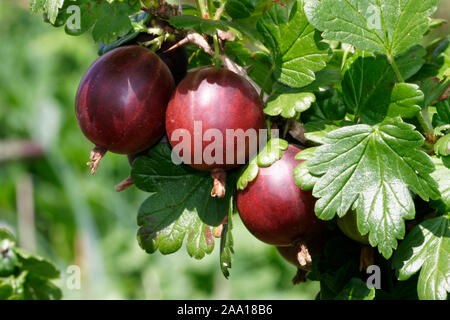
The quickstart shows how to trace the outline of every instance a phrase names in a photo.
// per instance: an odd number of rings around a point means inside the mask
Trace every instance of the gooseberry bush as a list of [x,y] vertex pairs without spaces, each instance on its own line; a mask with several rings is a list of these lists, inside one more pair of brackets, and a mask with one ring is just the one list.
[[[319,299],[446,299],[450,288],[450,101],[448,95],[450,68],[450,38],[433,39],[422,46],[424,35],[446,22],[432,17],[438,6],[438,0],[198,0],[195,5],[157,0],[31,0],[31,10],[44,14],[44,20],[71,35],[79,35],[89,31],[99,46],[99,59],[88,69],[76,95],[76,115],[82,131],[95,146],[90,164],[94,173],[107,150],[128,155],[132,167],[130,177],[118,186],[119,192],[133,185],[149,195],[138,211],[138,242],[147,253],[172,254],[184,246],[191,257],[202,260],[220,241],[220,267],[225,277],[229,278],[233,251],[233,222],[239,215],[249,232],[265,243],[276,246],[283,257],[298,268],[294,283],[310,280],[320,281]],[[183,151],[174,156],[184,136],[196,136],[196,122],[215,133],[184,145]],[[250,135],[241,140],[226,135],[228,129],[257,132],[253,144]],[[212,157],[194,162],[198,153]]]

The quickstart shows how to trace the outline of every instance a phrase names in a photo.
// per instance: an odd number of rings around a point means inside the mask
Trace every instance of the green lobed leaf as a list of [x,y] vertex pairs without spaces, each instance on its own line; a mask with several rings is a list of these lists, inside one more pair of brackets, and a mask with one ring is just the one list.
[[274,138],[268,141],[266,146],[258,153],[258,155],[251,160],[240,176],[237,181],[237,190],[244,190],[250,182],[254,180],[258,176],[258,167],[267,167],[269,166],[281,158],[284,150],[287,150],[288,146],[288,142],[282,139]]
[[308,161],[308,167],[311,174],[321,177],[314,186],[313,195],[318,199],[315,206],[316,215],[321,219],[330,220],[337,214],[342,218],[356,200],[358,228],[363,236],[369,232],[369,241],[372,246],[378,246],[379,250],[386,258],[390,257],[397,244],[397,239],[402,239],[405,233],[404,219],[413,219],[415,211],[409,188],[424,200],[440,198],[436,182],[430,175],[434,170],[434,165],[429,156],[419,149],[424,142],[423,136],[411,125],[403,122],[400,118],[388,120],[376,126],[357,125],[341,128],[329,133],[325,144],[317,149],[314,158]]
[[369,289],[365,282],[358,278],[351,278],[349,282],[345,286],[342,290],[334,299],[337,300],[373,300],[375,297],[375,288]]
[[32,274],[28,274],[25,281],[24,286],[24,296],[26,300],[60,300],[62,297],[62,290],[50,281],[43,279]]
[[[189,255],[197,259],[201,259],[207,254],[211,253],[214,247],[214,239],[212,233],[212,227],[220,224],[227,212],[228,200],[231,192],[227,192],[227,196],[222,199],[212,198],[210,194],[213,184],[210,173],[197,171],[185,165],[175,165],[171,158],[171,149],[167,143],[161,143],[150,150],[148,157],[140,157],[135,160],[132,171],[132,178],[139,189],[152,193],[146,201],[141,205],[138,215],[138,242],[147,253],[154,253],[157,249],[164,254],[170,254],[180,249],[185,238],[186,240],[186,248]],[[227,190],[232,190],[234,178],[228,174],[227,181]]]
[[395,117],[400,116],[403,118],[410,118],[415,117],[419,113],[421,109],[420,104],[423,102],[424,96],[423,92],[419,88],[419,86],[415,84],[405,83],[396,83],[392,91],[391,96],[391,101],[388,110],[387,115],[391,117]]
[[303,92],[290,88],[285,88],[278,91],[271,95],[266,104],[264,111],[267,115],[274,116],[280,115],[284,118],[293,118],[297,114],[306,111],[316,99],[314,94],[309,92]]
[[[306,161],[302,161],[299,165],[297,165],[293,172],[295,184],[305,191],[312,190],[314,186],[318,179],[318,177],[311,175],[308,169]],[[294,157],[298,160],[308,160],[313,158],[317,147],[311,147],[313,148],[308,148],[301,151]]]
[[234,197],[230,197],[229,204],[229,208],[227,216],[227,222],[223,226],[221,237],[220,250],[220,264],[221,270],[224,276],[228,279],[229,275],[229,270],[231,267],[232,259],[232,255],[234,252],[233,246],[234,242],[232,233],[233,225],[232,219],[235,212],[237,210],[234,206]]
[[303,8],[303,1],[302,0],[290,1],[283,5],[276,3],[261,17],[257,24],[257,28],[263,40],[264,45],[271,50],[274,66],[274,72],[278,80],[282,83],[291,87],[303,87],[315,80],[315,72],[324,68],[329,58],[328,49],[320,40],[313,26],[308,23]]
[[59,270],[55,267],[52,263],[45,259],[36,255],[31,254],[24,250],[16,247],[14,251],[17,255],[22,265],[20,269],[28,271],[28,273],[41,278],[48,279],[54,279],[59,278],[60,274]]
[[433,299],[445,300],[450,289],[450,232],[449,215],[426,220],[413,228],[406,238],[400,245],[393,258],[392,263],[393,267],[398,271],[398,280],[406,280],[421,269],[419,276],[417,289],[419,298],[428,300]]
[[429,18],[437,9],[438,0],[401,0],[397,1],[387,0],[308,0],[305,5],[305,11],[310,23],[323,32],[322,35],[325,39],[339,41],[353,45],[358,49],[381,53],[391,56],[398,56],[420,41],[423,35],[429,29]]

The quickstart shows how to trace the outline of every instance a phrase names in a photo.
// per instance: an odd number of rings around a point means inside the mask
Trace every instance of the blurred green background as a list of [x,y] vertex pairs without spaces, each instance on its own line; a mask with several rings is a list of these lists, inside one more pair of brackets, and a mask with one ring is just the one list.
[[[190,259],[183,247],[178,253],[168,256],[159,254],[149,255],[139,248],[136,239],[136,213],[146,194],[134,188],[119,194],[114,191],[114,186],[128,175],[130,168],[126,157],[108,153],[95,177],[90,175],[85,164],[92,146],[83,136],[77,125],[74,112],[74,99],[77,86],[83,74],[95,59],[97,46],[89,35],[74,37],[66,35],[63,31],[42,22],[41,16],[31,14],[28,9],[28,0],[0,0],[0,181],[0,226],[5,226],[19,237],[19,245],[54,261],[62,272],[62,279],[56,282],[62,288],[65,299],[313,299],[320,288],[317,282],[309,282],[295,286],[290,283],[296,269],[282,260],[275,249],[256,240],[248,233],[236,216],[234,229],[235,251],[230,279],[226,280],[219,271],[218,240],[214,253],[200,261]],[[69,289],[66,284],[69,274],[66,269],[72,265],[80,266],[82,279],[81,290]],[[449,19],[450,1],[441,1],[441,7],[436,16]],[[35,142],[44,148],[41,156],[26,157]],[[427,36],[447,35],[449,30],[447,25]]]

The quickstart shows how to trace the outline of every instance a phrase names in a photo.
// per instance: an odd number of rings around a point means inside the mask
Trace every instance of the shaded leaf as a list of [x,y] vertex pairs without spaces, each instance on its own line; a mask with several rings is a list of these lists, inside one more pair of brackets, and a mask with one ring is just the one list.
[[419,113],[421,109],[420,105],[424,98],[424,93],[420,90],[418,85],[414,84],[404,83],[396,83],[392,91],[391,98],[391,102],[388,109],[387,115],[391,117],[395,117],[400,116],[403,118],[411,118],[415,116]]
[[[147,157],[140,157],[135,160],[132,171],[132,178],[138,188],[153,193],[140,207],[138,215],[138,241],[142,248],[149,253],[154,253],[157,249],[164,254],[171,254],[179,249],[186,238],[186,248],[189,255],[197,259],[201,259],[207,254],[211,253],[214,247],[214,241],[212,233],[212,226],[218,226],[227,212],[229,193],[222,199],[212,198],[210,194],[213,184],[210,173],[197,171],[185,165],[175,165],[171,158],[171,149],[167,143],[163,143],[152,148]],[[229,174],[227,179],[230,186],[235,183],[233,177]],[[232,187],[226,189],[232,190]]]
[[306,111],[316,99],[314,94],[309,92],[300,92],[297,90],[289,88],[285,88],[284,90],[279,90],[272,95],[267,102],[266,107],[264,111],[267,115],[274,116],[280,115],[285,118],[293,118],[297,114]]
[[375,289],[373,288],[369,289],[365,282],[358,278],[352,278],[342,290],[334,299],[337,300],[373,300],[375,296]]
[[393,267],[398,271],[398,276],[399,280],[406,280],[421,269],[418,281],[417,291],[420,299],[436,299],[445,300],[450,289],[450,225],[448,216],[442,216],[426,220],[414,228],[400,245],[393,258],[392,263]]

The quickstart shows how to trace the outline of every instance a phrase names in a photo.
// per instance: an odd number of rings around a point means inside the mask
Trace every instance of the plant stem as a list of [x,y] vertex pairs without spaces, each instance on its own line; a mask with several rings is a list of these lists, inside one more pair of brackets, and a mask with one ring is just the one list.
[[221,61],[220,50],[218,38],[217,33],[213,35],[214,45],[214,62],[216,67],[221,67]]
[[213,18],[214,16],[214,9],[215,7],[212,0],[207,0],[207,7],[209,15],[209,17]]
[[197,9],[200,10],[202,17],[202,18],[207,19],[209,18],[208,11],[204,0],[196,0]]
[[216,11],[216,12],[214,16],[214,20],[220,20],[222,15],[225,8],[225,2],[223,2],[223,4],[222,2],[220,6]]
[[393,67],[394,72],[396,75],[400,83],[404,83],[404,80],[401,74],[400,70],[399,70],[394,58],[391,55],[387,55],[388,60],[391,65],[392,69]]
[[268,142],[271,138],[271,126],[272,126],[270,117],[268,116],[266,119],[266,120],[267,134]]
[[419,122],[421,126],[427,134],[433,135],[433,127],[429,118],[429,114],[427,108],[423,109],[422,109],[420,113],[417,114],[417,119]]

